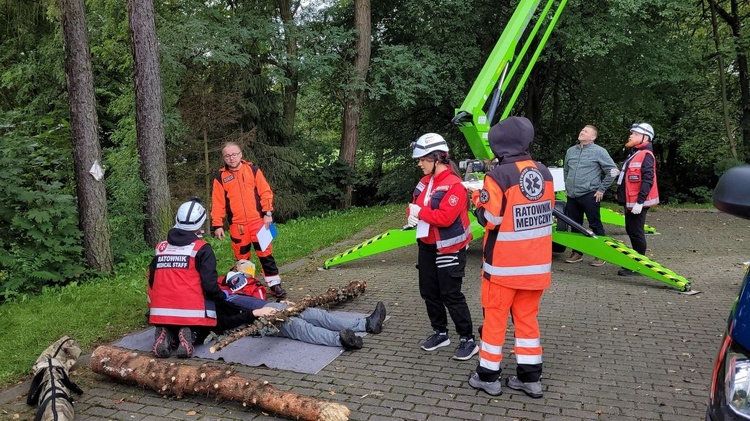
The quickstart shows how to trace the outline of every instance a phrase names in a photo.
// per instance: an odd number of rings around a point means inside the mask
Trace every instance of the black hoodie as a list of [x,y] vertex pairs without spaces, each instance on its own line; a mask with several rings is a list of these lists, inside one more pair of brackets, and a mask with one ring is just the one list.
[[489,143],[492,151],[498,159],[498,165],[511,163],[519,161],[530,160],[529,148],[534,139],[534,129],[532,124],[526,117],[521,117],[513,116],[501,121],[493,126],[489,132]]

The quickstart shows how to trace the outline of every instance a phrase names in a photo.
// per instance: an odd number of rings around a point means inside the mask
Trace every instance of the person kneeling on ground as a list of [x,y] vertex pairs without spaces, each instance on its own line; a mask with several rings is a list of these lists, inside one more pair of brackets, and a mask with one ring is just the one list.
[[178,209],[175,219],[176,224],[168,233],[167,240],[159,243],[155,248],[155,255],[149,267],[148,282],[149,323],[155,326],[155,339],[152,351],[157,358],[173,357],[188,358],[194,354],[194,344],[200,335],[206,336],[210,331],[224,331],[251,322],[257,317],[267,316],[268,310],[249,312],[226,300],[227,294],[220,289],[217,283],[216,258],[211,246],[200,238],[201,229],[206,219],[206,210],[196,198],[182,204]]
[[[380,333],[386,316],[386,309],[383,302],[378,302],[374,310],[369,316],[359,318],[343,317],[318,308],[308,307],[302,313],[283,322],[275,325],[279,332],[274,335],[302,341],[308,343],[329,346],[343,346],[346,350],[361,349],[363,345],[363,341],[361,337],[355,335],[356,332]],[[267,312],[270,317],[276,312],[290,307],[295,304],[289,301],[269,302],[264,299],[252,295],[247,291],[256,291],[257,280],[241,272],[229,272],[220,285],[223,291],[227,293],[229,302],[255,314],[260,311]]]

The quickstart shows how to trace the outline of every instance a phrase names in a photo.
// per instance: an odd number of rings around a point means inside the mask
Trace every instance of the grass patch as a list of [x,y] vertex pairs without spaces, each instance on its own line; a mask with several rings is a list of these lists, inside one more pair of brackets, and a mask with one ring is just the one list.
[[[3,323],[0,338],[0,388],[30,375],[31,368],[41,352],[65,334],[76,340],[85,352],[92,350],[95,346],[112,341],[127,333],[146,327],[146,272],[153,253],[145,252],[118,266],[115,276],[90,280],[85,283],[45,289],[39,296],[25,296],[0,306],[0,319]],[[304,218],[277,225],[278,236],[274,241],[274,255],[279,265],[299,259],[332,245],[370,227],[380,230],[390,228],[394,221],[403,219],[403,204],[368,208],[355,208],[345,211],[333,211],[318,217]],[[219,273],[230,268],[234,261],[229,239],[219,242],[213,237],[207,239],[213,246],[217,255]]]

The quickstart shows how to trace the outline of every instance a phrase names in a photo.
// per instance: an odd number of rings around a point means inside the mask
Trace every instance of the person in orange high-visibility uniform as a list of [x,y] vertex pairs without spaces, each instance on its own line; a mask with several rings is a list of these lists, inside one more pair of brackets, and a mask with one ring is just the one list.
[[265,250],[261,249],[257,235],[262,226],[269,228],[273,221],[273,192],[262,171],[250,162],[243,160],[240,145],[230,141],[221,149],[225,165],[217,171],[213,183],[212,198],[211,223],[215,236],[221,241],[224,237],[224,217],[228,220],[230,237],[236,260],[249,260],[253,248],[260,262],[264,279],[269,288],[269,292],[280,299],[286,296],[287,292],[282,286],[278,268],[272,253],[272,242]]
[[478,220],[485,228],[482,275],[481,298],[485,318],[481,334],[480,358],[476,371],[469,377],[469,385],[495,396],[502,394],[500,378],[503,346],[509,312],[515,326],[515,352],[517,363],[517,375],[505,379],[509,388],[522,391],[532,398],[542,398],[542,354],[541,337],[537,316],[543,291],[551,284],[552,234],[554,199],[553,177],[547,167],[531,158],[529,149],[534,137],[533,125],[525,117],[509,117],[492,127],[489,133],[490,146],[499,163],[485,178],[482,190],[473,192],[472,199],[477,207],[475,212]]
[[[659,204],[659,199],[656,172],[656,162],[653,151],[654,128],[646,122],[633,124],[625,147],[630,148],[631,152],[625,161],[617,179],[618,189],[616,195],[617,202],[624,206],[625,220],[625,228],[631,242],[631,247],[640,254],[645,254],[647,247],[646,236],[644,231],[647,212],[649,208]],[[631,276],[638,275],[638,273],[628,269],[622,268],[618,271],[618,276]]]

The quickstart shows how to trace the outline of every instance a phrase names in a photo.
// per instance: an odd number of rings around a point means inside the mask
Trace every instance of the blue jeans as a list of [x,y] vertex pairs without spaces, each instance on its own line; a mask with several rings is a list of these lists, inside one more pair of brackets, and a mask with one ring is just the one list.
[[[298,316],[291,318],[287,321],[276,325],[279,330],[278,336],[285,337],[309,343],[330,346],[342,346],[339,337],[339,331],[345,329],[351,329],[355,332],[366,332],[366,318],[347,317],[333,314],[321,309],[309,307]],[[252,297],[240,295],[231,295],[229,301],[246,309],[252,310],[264,307],[270,307],[282,310],[290,307],[285,304],[268,302]]]

